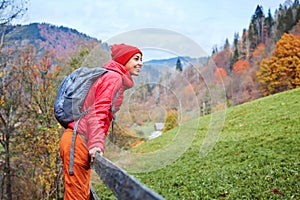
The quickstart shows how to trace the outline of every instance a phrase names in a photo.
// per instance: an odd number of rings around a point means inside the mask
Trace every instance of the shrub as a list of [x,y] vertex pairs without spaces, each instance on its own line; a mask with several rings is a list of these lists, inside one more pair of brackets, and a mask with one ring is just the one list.
[[165,125],[162,131],[163,132],[165,132],[172,129],[178,125],[178,112],[175,110],[170,110],[166,113],[165,124]]

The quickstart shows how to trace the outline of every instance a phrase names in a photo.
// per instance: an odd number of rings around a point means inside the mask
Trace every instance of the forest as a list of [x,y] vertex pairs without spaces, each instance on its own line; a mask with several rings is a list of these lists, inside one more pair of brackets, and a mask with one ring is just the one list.
[[215,82],[223,81],[226,88],[226,95],[231,104],[235,105],[253,100],[263,96],[270,95],[279,92],[299,87],[299,48],[300,12],[299,1],[288,1],[278,7],[273,16],[270,10],[265,14],[263,8],[258,5],[252,17],[248,29],[244,29],[241,36],[237,33],[234,36],[234,40],[231,46],[227,39],[222,49],[213,48],[212,58],[216,66]]
[[[17,17],[22,17],[27,9],[28,1],[24,0],[16,6],[13,0],[5,1],[1,0],[0,15],[1,36],[0,45],[0,180],[1,187],[0,199],[61,199],[63,194],[62,179],[62,165],[59,155],[58,145],[63,129],[57,122],[53,115],[53,103],[58,86],[64,76],[80,66],[95,47],[100,47],[101,51],[107,51],[106,44],[80,33],[75,30],[43,24],[37,24],[31,25],[38,39],[27,40],[8,31],[14,29],[22,32],[23,26],[12,26],[12,21]],[[226,40],[223,47],[213,47],[212,53],[206,63],[182,68],[179,59],[176,65],[177,72],[173,74],[164,74],[159,77],[156,84],[150,84],[142,85],[137,92],[130,97],[136,103],[131,105],[132,115],[128,121],[125,113],[118,113],[118,120],[127,122],[118,124],[114,135],[110,134],[108,138],[120,147],[128,149],[146,141],[140,130],[131,127],[147,125],[150,121],[164,121],[168,126],[168,130],[179,124],[169,116],[178,112],[179,103],[182,112],[189,113],[195,110],[199,110],[202,116],[251,101],[266,96],[300,87],[300,5],[298,0],[289,0],[279,6],[273,14],[269,9],[266,14],[264,8],[258,5],[253,14],[248,28],[243,30],[241,35],[235,33],[233,42]],[[224,89],[223,94],[225,102],[212,101],[209,91],[219,86]],[[168,90],[161,87],[167,79],[172,88]],[[178,75],[188,80],[186,84],[178,83]],[[182,121],[188,121],[192,117],[188,115],[181,115]],[[163,113],[159,110],[153,114],[158,105],[164,109]],[[197,108],[194,107],[194,98],[198,99]],[[178,92],[183,96],[178,104]],[[209,82],[205,81],[203,77],[209,77]],[[34,36],[29,31],[28,36]],[[151,111],[151,119],[148,117]],[[137,108],[140,112],[135,112]]]

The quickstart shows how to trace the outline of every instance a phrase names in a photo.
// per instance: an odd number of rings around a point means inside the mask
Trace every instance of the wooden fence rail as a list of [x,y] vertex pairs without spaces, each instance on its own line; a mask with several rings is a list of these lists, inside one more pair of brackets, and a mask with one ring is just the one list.
[[109,160],[97,153],[95,157],[94,164],[94,168],[96,172],[107,187],[113,192],[117,199],[124,200],[163,200],[164,198],[158,194],[148,188],[137,180],[132,176],[127,173],[127,172],[116,165]]

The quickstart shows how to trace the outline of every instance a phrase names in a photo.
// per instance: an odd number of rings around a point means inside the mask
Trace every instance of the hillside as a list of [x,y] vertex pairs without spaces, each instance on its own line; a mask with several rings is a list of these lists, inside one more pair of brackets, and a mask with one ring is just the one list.
[[38,55],[43,55],[47,51],[52,53],[56,55],[60,59],[64,59],[68,60],[70,56],[74,55],[74,53],[78,52],[81,48],[86,47],[92,47],[102,42],[83,33],[78,32],[77,30],[61,26],[60,27],[53,25],[45,23],[33,23],[26,25],[17,25],[8,27],[6,31],[5,40],[5,48],[17,47],[25,48],[29,45],[34,46],[36,50]]
[[[255,10],[249,21],[250,22],[241,33],[235,33],[233,41],[225,40],[224,46],[213,50],[212,57],[218,69],[214,71],[221,73],[223,82],[227,92],[226,97],[235,105],[251,101],[267,94],[267,92],[262,89],[277,82],[279,86],[275,87],[275,91],[271,91],[272,94],[297,87],[294,85],[288,88],[284,88],[284,84],[289,78],[293,79],[293,76],[285,77],[282,72],[277,73],[281,75],[274,75],[276,71],[274,65],[268,64],[263,67],[263,63],[270,59],[281,60],[281,59],[294,60],[299,60],[299,54],[295,56],[290,52],[299,52],[299,46],[297,41],[300,34],[300,5],[298,0],[292,1],[288,0],[278,6],[273,15],[270,10],[267,10],[258,4]],[[267,81],[271,77],[276,76],[276,81],[271,78],[271,83],[267,82],[256,74],[263,72],[265,67],[270,70],[272,75],[265,73]],[[275,65],[282,69],[286,67],[291,68],[294,66],[289,64],[281,64],[276,63]],[[297,74],[296,69],[300,65],[295,63],[295,68],[293,72]],[[295,39],[288,40],[287,37],[295,37]],[[292,81],[298,84],[297,79]],[[285,51],[285,53],[279,54],[277,53]],[[290,44],[282,45],[286,42]],[[289,46],[292,50],[287,50]]]
[[[179,129],[187,131],[193,136],[193,131],[197,133],[190,148],[175,162],[168,166],[156,171],[145,173],[132,174],[146,185],[167,199],[300,199],[300,131],[300,101],[300,89],[295,89],[263,98],[231,108],[226,110],[226,119],[219,140],[207,156],[201,157],[199,153],[211,119],[211,114],[199,119],[199,128],[196,130],[191,129],[193,123],[198,123],[198,119],[183,124]],[[173,130],[154,140],[149,141],[137,147],[134,151],[142,153],[149,152],[154,152],[161,149],[167,145],[178,132],[179,128]],[[107,200],[110,195],[113,200],[112,194],[102,185],[97,185],[97,194]]]
[[[102,44],[102,46],[105,50],[109,51],[108,46],[100,40],[79,32],[77,30],[66,27],[61,26],[57,26],[45,23],[33,23],[26,25],[16,25],[8,27],[5,32],[5,47],[9,48],[10,47],[26,48],[29,44],[35,47],[39,54],[42,54],[46,51],[50,51],[54,53],[58,57],[64,59],[68,59],[72,55],[77,52],[84,47],[92,47],[98,44]],[[173,58],[156,60],[151,60],[144,63],[144,67],[145,73],[153,73],[153,69],[157,67],[157,66],[175,68],[178,57]],[[201,58],[201,60],[195,60],[195,58],[183,57],[179,57],[180,60],[184,69],[192,63],[201,63],[203,64],[207,62],[207,58]],[[157,69],[154,69],[157,73]]]

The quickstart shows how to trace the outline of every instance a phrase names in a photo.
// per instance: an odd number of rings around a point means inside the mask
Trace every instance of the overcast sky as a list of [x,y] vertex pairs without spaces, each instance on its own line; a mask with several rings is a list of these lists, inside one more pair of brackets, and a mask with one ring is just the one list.
[[149,28],[153,28],[164,29],[176,32],[183,35],[192,40],[202,47],[210,55],[213,45],[223,46],[225,39],[228,38],[231,44],[234,33],[238,32],[240,37],[243,29],[248,27],[251,17],[256,9],[257,5],[262,5],[264,10],[265,16],[270,8],[273,15],[279,4],[284,4],[285,0],[199,0],[126,0],[128,1],[114,0],[110,1],[106,0],[43,0],[30,0],[28,12],[21,22],[25,24],[36,22],[43,22],[75,29],[92,37],[105,41],[119,34],[134,30]]

